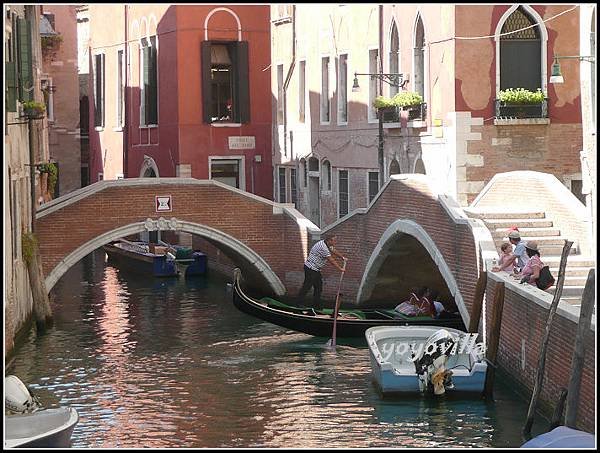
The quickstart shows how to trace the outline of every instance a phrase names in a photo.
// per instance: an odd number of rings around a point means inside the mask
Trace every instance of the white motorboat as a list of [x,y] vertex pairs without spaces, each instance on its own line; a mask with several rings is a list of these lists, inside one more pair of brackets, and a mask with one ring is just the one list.
[[437,394],[462,392],[481,393],[484,387],[487,368],[482,344],[476,344],[476,334],[468,334],[459,330],[434,326],[390,326],[390,327],[370,327],[365,333],[370,352],[370,358],[373,378],[382,394],[430,392]]
[[59,448],[66,448],[70,447],[71,436],[79,417],[76,409],[67,407],[43,409],[39,400],[19,378],[13,375],[8,375],[5,379],[5,433],[4,448],[46,448],[50,447]]
[[60,448],[69,448],[72,433],[79,419],[77,411],[73,408],[67,407],[55,408],[43,409],[33,413],[10,415],[5,416],[5,435],[4,448],[28,447],[37,448],[49,447]]

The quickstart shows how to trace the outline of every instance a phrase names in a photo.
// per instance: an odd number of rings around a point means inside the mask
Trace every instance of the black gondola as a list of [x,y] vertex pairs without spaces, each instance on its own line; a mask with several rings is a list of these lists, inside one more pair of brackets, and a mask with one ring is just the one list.
[[[233,292],[233,303],[240,311],[255,317],[289,329],[319,337],[332,337],[333,318],[331,309],[317,310],[310,307],[293,307],[270,298],[254,299],[244,293],[241,287],[241,272],[237,268],[234,273]],[[367,309],[340,309],[337,320],[336,337],[364,337],[366,329],[376,326],[390,326],[423,325],[455,328],[461,330],[465,330],[464,324],[460,316],[438,319],[434,319],[430,317],[410,317],[402,315],[388,308],[371,308]]]

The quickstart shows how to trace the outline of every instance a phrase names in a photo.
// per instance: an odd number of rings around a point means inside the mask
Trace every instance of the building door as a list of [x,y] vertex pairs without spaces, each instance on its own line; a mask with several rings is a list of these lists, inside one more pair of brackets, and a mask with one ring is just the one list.
[[320,178],[317,176],[309,176],[309,218],[315,225],[320,226]]

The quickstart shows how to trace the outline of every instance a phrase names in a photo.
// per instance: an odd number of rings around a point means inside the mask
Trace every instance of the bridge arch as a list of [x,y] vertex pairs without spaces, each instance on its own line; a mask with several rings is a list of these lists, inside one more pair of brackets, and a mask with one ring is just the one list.
[[405,234],[413,237],[423,246],[436,265],[459,309],[462,318],[468,322],[469,317],[468,310],[453,274],[440,251],[431,237],[422,226],[412,220],[404,219],[398,219],[389,225],[381,237],[373,251],[366,265],[358,291],[357,299],[358,303],[363,302],[370,298],[376,281],[376,277],[389,254],[393,245],[401,235]]
[[45,283],[49,292],[59,279],[75,264],[87,255],[103,245],[123,237],[146,231],[153,231],[157,229],[177,231],[195,234],[213,241],[235,251],[249,264],[255,267],[268,283],[273,292],[278,295],[284,295],[285,287],[277,275],[260,255],[240,241],[230,235],[211,227],[191,222],[178,220],[174,218],[167,220],[162,217],[157,220],[148,219],[143,222],[138,222],[119,227],[103,234],[81,245],[58,263],[46,278]]

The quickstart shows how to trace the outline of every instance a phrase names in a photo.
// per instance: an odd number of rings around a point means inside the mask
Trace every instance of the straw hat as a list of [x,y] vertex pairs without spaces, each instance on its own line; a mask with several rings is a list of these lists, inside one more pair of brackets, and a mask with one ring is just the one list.
[[538,245],[536,241],[528,241],[525,247],[528,249],[539,252],[538,247]]

